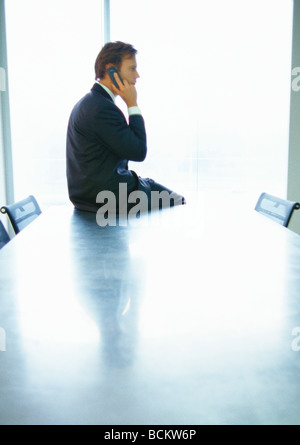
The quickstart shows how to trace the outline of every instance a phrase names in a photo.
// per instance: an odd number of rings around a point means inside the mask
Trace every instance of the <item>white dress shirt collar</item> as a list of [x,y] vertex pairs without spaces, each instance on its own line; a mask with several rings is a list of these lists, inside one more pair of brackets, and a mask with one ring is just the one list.
[[101,84],[99,80],[97,79],[96,81],[110,96],[115,103],[115,96],[109,88],[102,84]]

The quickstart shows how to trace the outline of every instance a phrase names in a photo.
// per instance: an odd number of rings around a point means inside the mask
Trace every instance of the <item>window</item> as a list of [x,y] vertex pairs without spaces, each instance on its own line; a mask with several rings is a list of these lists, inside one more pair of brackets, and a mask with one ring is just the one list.
[[[184,195],[200,190],[235,193],[250,193],[256,198],[262,190],[281,196],[285,196],[287,179],[292,20],[292,0],[216,0],[212,2],[205,0],[126,0],[110,0],[111,40],[122,40],[133,44],[138,50],[138,70],[141,76],[137,84],[139,103],[145,118],[148,138],[148,157],[142,164],[129,163],[139,175],[150,177]],[[35,194],[42,207],[68,201],[65,171],[65,144],[67,124],[72,107],[91,87],[94,81],[94,61],[102,45],[102,0],[54,0],[50,1],[28,0],[8,0],[6,4],[8,62],[15,191],[15,199],[20,199],[29,194]]]
[[218,0],[211,2],[204,0],[147,0],[111,0],[111,40],[122,40],[135,46],[138,51],[137,59],[140,78],[137,83],[138,101],[145,118],[148,137],[148,157],[143,164],[130,166],[142,176],[149,176],[183,194],[200,190],[235,193],[249,193],[256,200],[262,189],[284,197],[286,191],[287,175],[292,23],[292,1],[280,0]]
[[49,1],[29,0],[8,0],[6,4],[6,14],[9,80],[15,191],[15,200],[21,199],[29,194],[34,194],[43,208],[48,205],[68,202],[65,168],[65,152],[67,124],[72,107],[92,87],[94,80],[94,64],[97,54],[103,45],[102,32],[102,0],[53,0]]

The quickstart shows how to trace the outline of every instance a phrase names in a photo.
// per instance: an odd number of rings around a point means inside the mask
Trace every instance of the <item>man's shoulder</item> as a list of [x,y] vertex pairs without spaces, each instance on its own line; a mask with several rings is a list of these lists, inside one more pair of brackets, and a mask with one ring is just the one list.
[[98,85],[103,91],[103,93],[96,88],[93,87],[91,90],[76,103],[73,109],[73,113],[80,110],[88,109],[91,111],[94,107],[94,109],[99,111],[102,109],[115,109],[116,106],[110,97],[100,85]]
[[100,84],[96,82],[93,86],[90,91],[90,94],[95,98],[99,100],[104,100],[105,102],[107,99],[110,103],[114,104],[114,102],[112,98],[106,90]]

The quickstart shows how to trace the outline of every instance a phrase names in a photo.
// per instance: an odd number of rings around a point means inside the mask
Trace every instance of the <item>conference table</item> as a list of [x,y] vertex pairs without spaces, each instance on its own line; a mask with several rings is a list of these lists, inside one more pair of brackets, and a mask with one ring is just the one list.
[[252,204],[241,198],[241,204],[228,205],[223,198],[215,199],[199,194],[197,198],[186,205],[146,214],[121,224],[99,226],[94,213],[76,211],[69,204],[46,208],[40,216],[11,240],[0,252],[0,425],[241,425],[300,424],[300,235],[255,212]]

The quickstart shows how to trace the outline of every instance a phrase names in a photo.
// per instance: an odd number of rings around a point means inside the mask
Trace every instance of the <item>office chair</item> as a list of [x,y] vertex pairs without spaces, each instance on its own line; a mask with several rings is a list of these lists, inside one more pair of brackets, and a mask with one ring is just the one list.
[[264,215],[274,220],[285,227],[288,227],[288,225],[294,210],[300,209],[300,203],[279,198],[271,195],[267,193],[262,193],[259,198],[255,206],[255,210]]
[[2,206],[0,210],[3,214],[7,212],[9,219],[16,234],[17,234],[35,219],[42,213],[40,208],[34,196],[31,195],[26,198],[13,204]]
[[10,238],[1,220],[0,223],[0,249],[6,244],[10,241]]

